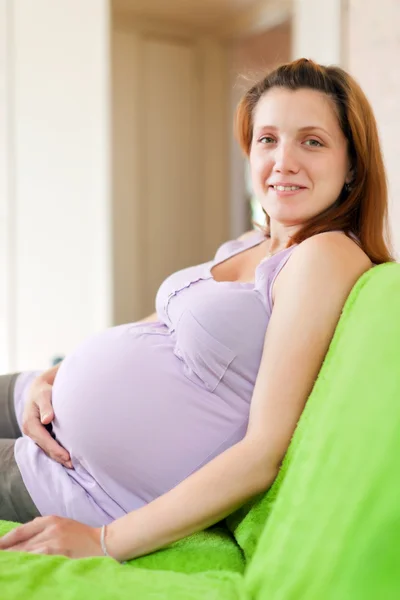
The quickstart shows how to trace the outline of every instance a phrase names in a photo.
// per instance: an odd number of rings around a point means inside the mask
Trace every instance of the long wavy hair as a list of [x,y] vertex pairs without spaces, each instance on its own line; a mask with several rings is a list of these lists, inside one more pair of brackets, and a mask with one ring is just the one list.
[[[342,230],[347,234],[352,233],[359,239],[361,246],[373,263],[378,264],[394,261],[391,253],[390,234],[388,219],[388,196],[386,176],[375,117],[370,104],[357,82],[340,67],[319,65],[311,60],[303,58],[280,66],[271,72],[247,91],[237,107],[235,119],[235,133],[238,141],[246,156],[249,157],[253,134],[253,118],[255,109],[261,97],[270,89],[278,87],[294,90],[307,88],[324,93],[333,100],[340,126],[347,141],[349,158],[353,175],[351,185],[345,184],[335,203],[327,209],[310,220],[293,236],[289,245],[300,243],[309,237],[319,233],[335,230]],[[264,209],[266,217],[266,236],[270,233],[270,218]]]

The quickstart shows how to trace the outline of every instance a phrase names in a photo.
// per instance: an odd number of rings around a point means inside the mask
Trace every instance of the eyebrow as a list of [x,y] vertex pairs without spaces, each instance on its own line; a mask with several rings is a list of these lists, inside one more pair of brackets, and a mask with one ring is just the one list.
[[[306,126],[299,129],[299,131],[303,133],[304,132],[309,131],[318,130],[322,131],[332,139],[332,135],[326,130],[323,128],[319,126],[309,125],[311,126]],[[278,128],[274,126],[270,125],[265,125],[258,127],[258,131],[263,131],[261,130],[267,129],[276,131]]]
[[329,135],[329,132],[323,128],[319,126],[305,126],[307,127],[303,127],[298,131],[305,132],[305,131],[318,130],[323,131],[324,133],[330,137],[332,137],[330,133]]

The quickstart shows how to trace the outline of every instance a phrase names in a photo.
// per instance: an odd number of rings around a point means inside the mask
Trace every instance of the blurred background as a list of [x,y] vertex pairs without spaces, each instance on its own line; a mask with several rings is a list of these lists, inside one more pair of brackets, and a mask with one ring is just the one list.
[[356,77],[371,101],[378,121],[389,181],[391,225],[396,256],[400,255],[400,170],[398,166],[400,131],[400,73],[398,68],[400,3],[394,0],[190,0],[0,0],[0,372],[48,367],[55,358],[71,351],[88,335],[117,324],[138,320],[154,311],[155,294],[163,279],[175,270],[211,259],[221,243],[251,228],[251,217],[259,217],[259,207],[253,198],[245,162],[231,134],[234,108],[247,87],[276,64],[303,56],[328,64],[340,64]]

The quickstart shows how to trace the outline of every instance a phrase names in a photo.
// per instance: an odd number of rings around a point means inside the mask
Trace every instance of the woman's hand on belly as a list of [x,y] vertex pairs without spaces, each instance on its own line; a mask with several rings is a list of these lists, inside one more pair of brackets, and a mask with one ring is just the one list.
[[46,372],[34,380],[29,391],[23,414],[22,425],[22,430],[25,435],[29,437],[52,459],[68,468],[73,469],[69,453],[55,440],[51,434],[51,423],[55,417],[52,404],[52,384],[46,377]]

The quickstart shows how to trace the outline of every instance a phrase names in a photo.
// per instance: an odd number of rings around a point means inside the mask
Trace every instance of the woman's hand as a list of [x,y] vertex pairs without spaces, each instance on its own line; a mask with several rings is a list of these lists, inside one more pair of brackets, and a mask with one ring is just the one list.
[[28,552],[36,554],[57,555],[62,555],[72,558],[80,558],[94,556],[104,556],[100,542],[100,529],[91,527],[70,519],[52,516],[35,518],[32,522],[19,526],[0,539],[0,550]]
[[22,418],[22,432],[33,440],[49,457],[58,462],[71,469],[73,468],[69,453],[59,444],[56,442],[46,427],[55,417],[52,405],[52,384],[48,381],[55,381],[50,378],[46,380],[46,373],[36,378],[33,382],[29,391]]

